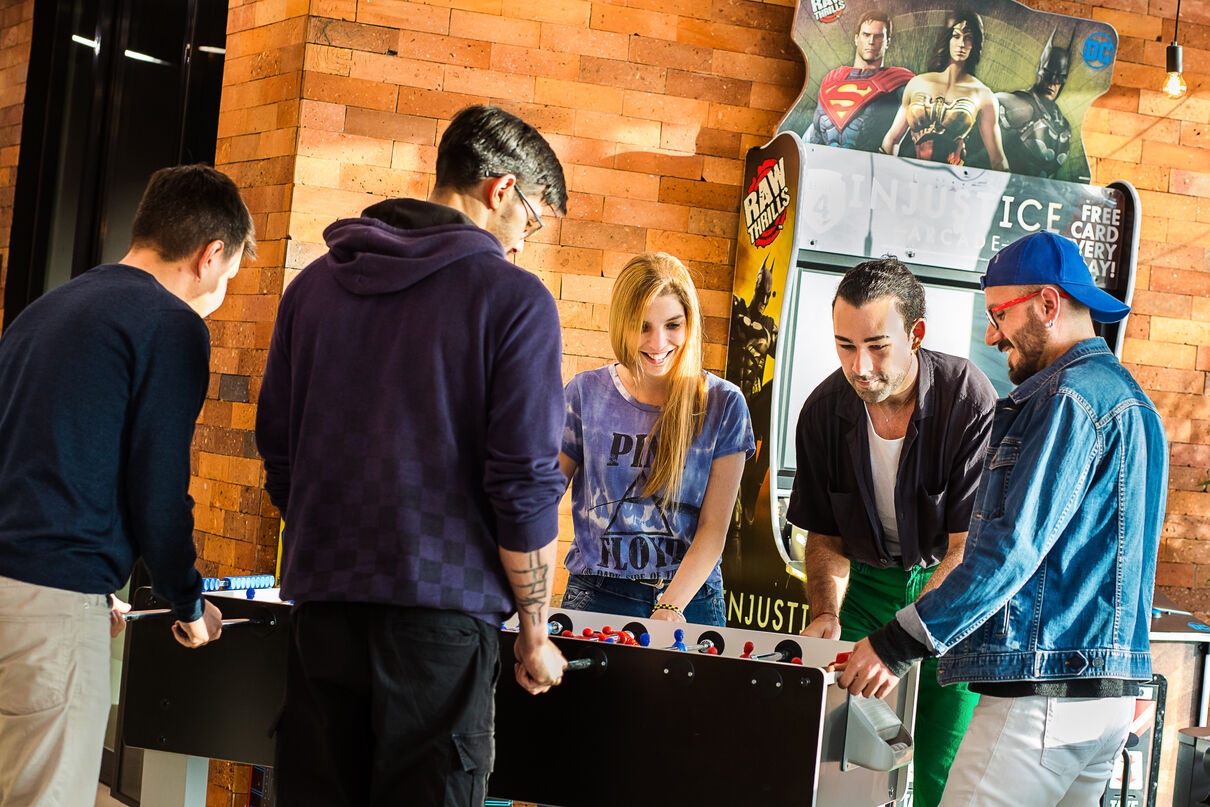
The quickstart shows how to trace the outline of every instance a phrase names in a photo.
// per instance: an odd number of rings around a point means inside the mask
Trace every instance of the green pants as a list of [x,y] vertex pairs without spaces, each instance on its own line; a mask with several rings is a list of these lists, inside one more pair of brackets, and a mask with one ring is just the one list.
[[[937,658],[928,658],[921,663],[914,736],[915,746],[913,765],[914,788],[913,807],[936,807],[940,801],[950,767],[979,697],[964,684],[942,687],[937,680]],[[893,619],[897,611],[916,600],[934,571],[917,567],[907,570],[900,568],[879,569],[857,562],[852,562],[848,587],[840,614],[843,641],[857,641]]]

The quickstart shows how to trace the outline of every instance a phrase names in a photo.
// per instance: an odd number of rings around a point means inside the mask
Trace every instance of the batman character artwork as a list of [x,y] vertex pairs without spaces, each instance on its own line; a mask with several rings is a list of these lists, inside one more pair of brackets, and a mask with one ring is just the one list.
[[999,121],[1005,153],[1014,173],[1053,179],[1068,159],[1072,136],[1071,126],[1057,105],[1056,100],[1067,82],[1071,61],[1070,50],[1054,46],[1055,31],[1052,31],[1039,61],[1036,83],[1030,89],[998,93],[996,97],[999,104]]

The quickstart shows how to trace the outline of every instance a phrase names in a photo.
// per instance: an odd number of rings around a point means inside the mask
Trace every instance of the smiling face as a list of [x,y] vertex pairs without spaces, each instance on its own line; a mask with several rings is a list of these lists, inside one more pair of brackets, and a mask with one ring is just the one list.
[[647,308],[639,333],[637,346],[640,370],[645,375],[660,377],[668,374],[675,363],[686,336],[686,311],[679,298],[670,292],[656,297]]
[[974,38],[966,22],[960,22],[952,28],[949,43],[950,59],[956,63],[965,63],[969,57],[974,47]]
[[[1046,366],[1045,354],[1050,335],[1035,310],[1039,298],[1035,297],[1018,305],[1011,306],[992,315],[998,325],[993,328],[989,322],[985,339],[986,344],[996,348],[1006,355],[1009,379],[1015,384],[1021,384]],[[1020,287],[990,287],[985,290],[987,306],[990,310],[1019,296]]]
[[893,296],[882,296],[857,308],[842,298],[836,299],[833,309],[834,334],[837,352],[846,379],[860,398],[867,403],[879,403],[910,386],[915,356],[913,347],[923,338],[924,321],[918,320],[909,333]]

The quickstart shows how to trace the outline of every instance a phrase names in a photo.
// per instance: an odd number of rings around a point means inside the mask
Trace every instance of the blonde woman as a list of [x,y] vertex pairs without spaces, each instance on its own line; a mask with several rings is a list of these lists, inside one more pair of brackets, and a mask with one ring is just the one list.
[[631,259],[615,281],[609,313],[609,335],[617,363],[576,375],[564,390],[568,409],[559,464],[572,484],[574,540],[565,562],[570,575],[562,603],[565,607],[631,616],[719,625],[725,622],[720,561],[744,463],[754,450],[754,438],[745,401],[736,386],[702,369],[702,318],[694,284],[682,262],[664,253],[647,253]]

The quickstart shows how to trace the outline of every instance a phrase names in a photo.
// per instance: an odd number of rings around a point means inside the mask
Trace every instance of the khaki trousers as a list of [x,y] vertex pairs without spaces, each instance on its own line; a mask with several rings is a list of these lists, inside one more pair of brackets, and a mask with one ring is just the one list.
[[109,647],[109,609],[107,597],[33,585],[0,576],[0,807],[88,807],[95,802],[104,738],[110,706]]

